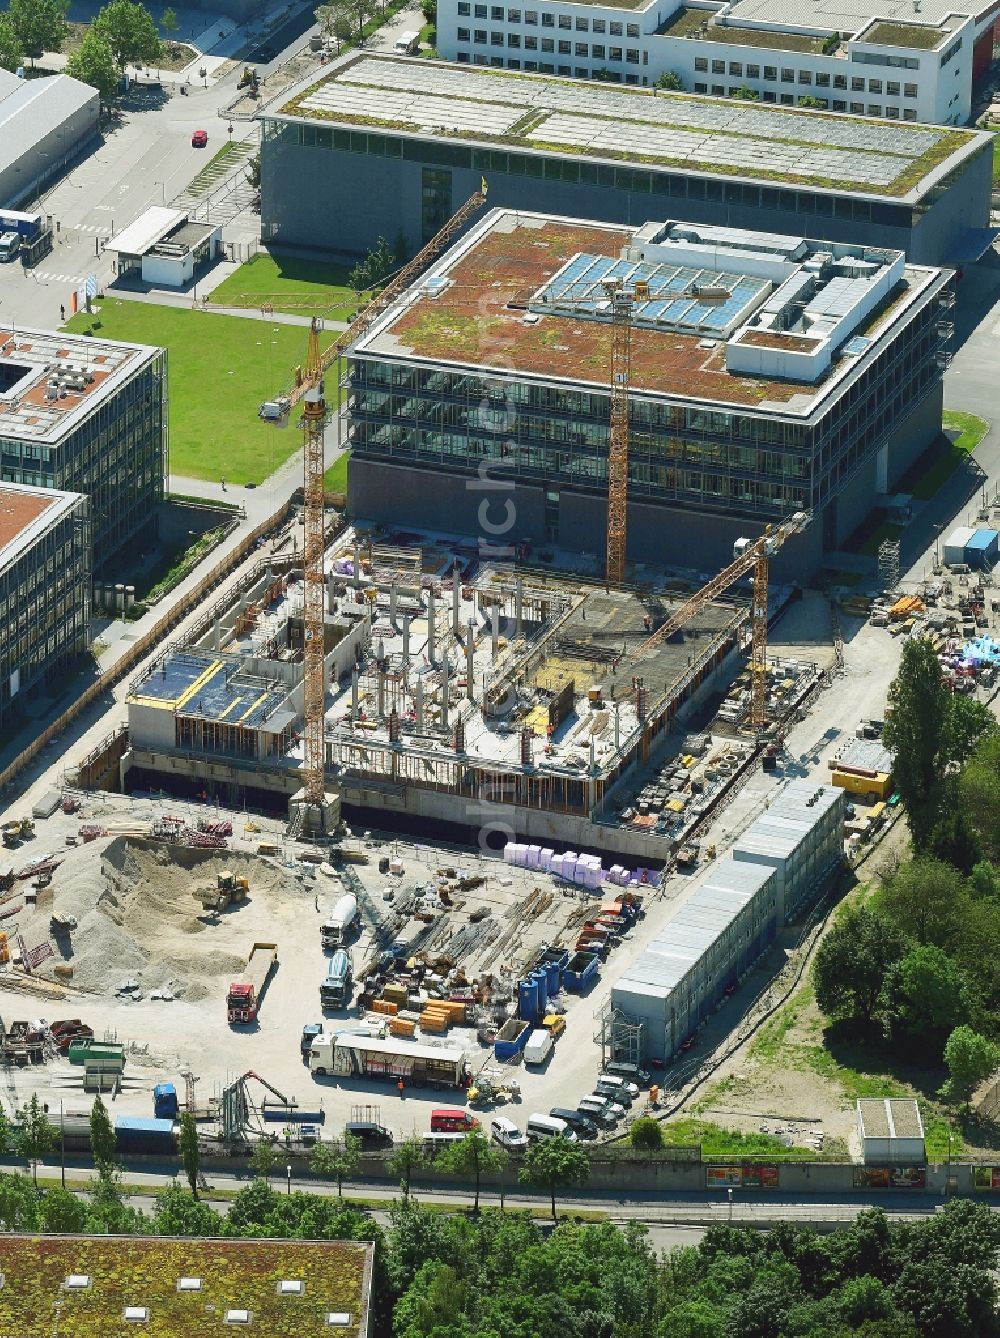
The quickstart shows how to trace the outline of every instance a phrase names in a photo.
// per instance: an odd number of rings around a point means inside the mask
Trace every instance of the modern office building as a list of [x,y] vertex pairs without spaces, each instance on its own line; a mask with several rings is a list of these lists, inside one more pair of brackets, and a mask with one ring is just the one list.
[[13,484],[0,484],[0,732],[4,731],[30,695],[46,684],[88,645],[90,606],[90,543],[87,499],[79,494]]
[[528,539],[592,553],[604,552],[612,342],[605,282],[642,280],[649,287],[633,312],[628,558],[711,570],[731,560],[734,540],[801,510],[814,520],[775,560],[801,578],[819,566],[824,549],[838,548],[941,431],[941,338],[948,335],[949,272],[907,265],[900,252],[668,222],[631,229],[494,209],[352,347],[347,358],[349,433],[353,452],[348,499],[354,516],[483,535],[483,502],[491,504],[490,524],[514,510],[503,541]]
[[161,349],[66,333],[7,327],[0,329],[0,480],[87,494],[90,504],[92,559],[95,570],[128,542],[155,532],[156,509],[162,501],[167,460],[167,411],[166,352]]
[[818,5],[812,0],[700,0],[682,6],[666,0],[624,0],[619,4],[533,0],[528,7],[467,0],[439,0],[435,47],[443,58],[465,64],[650,87],[663,77],[688,92],[906,121],[961,125],[970,117],[973,83],[992,63],[997,0],[957,10],[945,0],[891,0],[865,12],[843,0]]
[[[610,1006],[603,1019],[606,1040],[615,1059],[640,1063],[653,1059],[668,1061],[760,957],[795,911],[812,905],[843,856],[844,793],[810,780],[789,781],[764,814],[753,823],[728,857],[711,866],[699,885],[613,987]],[[795,830],[796,851],[791,854],[781,823]]]
[[964,263],[982,254],[994,238],[989,228],[993,139],[987,132],[869,120],[847,115],[554,78],[422,60],[350,53],[262,114],[262,232],[265,240],[325,250],[366,252],[380,235],[415,252],[487,179],[490,204],[635,226],[663,218],[897,249],[919,264]]
[[52,77],[24,80],[0,68],[0,206],[26,205],[35,199],[47,184],[58,178],[81,152],[96,139],[99,129],[99,94],[92,87],[61,73]]

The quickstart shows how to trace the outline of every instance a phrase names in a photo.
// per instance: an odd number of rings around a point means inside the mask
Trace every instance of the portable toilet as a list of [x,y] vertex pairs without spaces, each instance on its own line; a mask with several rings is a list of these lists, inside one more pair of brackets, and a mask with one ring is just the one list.
[[174,1083],[163,1083],[155,1086],[153,1091],[154,1103],[154,1116],[159,1119],[166,1119],[175,1120],[178,1113],[178,1101],[176,1089]]

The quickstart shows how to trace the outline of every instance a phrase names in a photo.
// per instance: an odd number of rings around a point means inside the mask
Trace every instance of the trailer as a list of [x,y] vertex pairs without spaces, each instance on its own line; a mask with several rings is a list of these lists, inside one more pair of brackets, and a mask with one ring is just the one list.
[[467,1085],[470,1075],[465,1052],[458,1048],[346,1033],[325,1033],[315,1039],[310,1057],[310,1070],[318,1076],[329,1074],[345,1078],[360,1077],[434,1088],[455,1088]]
[[47,819],[60,807],[61,799],[59,792],[52,790],[48,790],[32,805],[32,817],[39,819]]
[[277,964],[277,947],[275,943],[255,942],[252,946],[243,975],[231,984],[227,997],[227,1016],[230,1024],[248,1023],[256,1020],[265,990],[271,975]]

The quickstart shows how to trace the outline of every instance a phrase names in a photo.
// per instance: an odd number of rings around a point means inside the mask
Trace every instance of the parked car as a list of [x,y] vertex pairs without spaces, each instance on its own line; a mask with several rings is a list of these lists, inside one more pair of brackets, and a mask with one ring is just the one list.
[[196,129],[192,134],[191,142],[192,147],[201,148],[206,147],[208,143],[208,134],[206,130],[202,129]]
[[490,1132],[493,1140],[504,1147],[517,1150],[525,1148],[528,1143],[527,1136],[510,1120],[502,1116],[498,1116],[493,1118],[490,1124]]
[[595,1098],[583,1098],[578,1104],[577,1110],[579,1114],[605,1128],[614,1126],[617,1122],[616,1117],[610,1112],[609,1103]]

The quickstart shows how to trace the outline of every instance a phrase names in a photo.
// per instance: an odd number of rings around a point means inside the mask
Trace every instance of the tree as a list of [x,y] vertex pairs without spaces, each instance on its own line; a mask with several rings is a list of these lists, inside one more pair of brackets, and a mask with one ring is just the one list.
[[561,1135],[552,1138],[542,1139],[528,1148],[519,1176],[522,1182],[546,1189],[550,1194],[552,1219],[556,1221],[556,1189],[585,1185],[589,1177],[590,1163],[585,1151]]
[[116,62],[111,45],[105,38],[91,29],[85,35],[80,46],[67,61],[66,74],[92,87],[98,92],[101,102],[108,104],[113,100],[119,90],[121,82],[121,72]]
[[364,25],[375,15],[376,5],[375,0],[345,0],[345,6],[353,17],[357,27],[357,36],[360,41],[364,36]]
[[799,107],[814,109],[823,109],[825,105],[822,100],[814,96],[808,95],[799,98],[798,103]]
[[255,190],[259,190],[261,186],[262,168],[260,152],[248,158],[246,166],[245,178],[250,186]]
[[69,0],[9,0],[7,19],[24,54],[33,62],[46,51],[59,52],[68,32],[66,18],[69,8]]
[[674,70],[663,72],[656,81],[655,88],[670,91],[683,91],[684,85],[682,77]]
[[397,257],[385,238],[380,235],[375,246],[367,255],[365,259],[353,267],[348,276],[349,285],[360,293],[376,287],[384,281],[397,267]]
[[994,1072],[1000,1062],[1000,1051],[994,1043],[967,1025],[961,1025],[952,1031],[944,1047],[944,1057],[949,1073],[949,1079],[941,1090],[946,1099],[953,1101],[962,1100],[967,1106],[975,1088]]
[[62,1234],[77,1234],[86,1232],[88,1223],[88,1208],[85,1200],[68,1190],[58,1187],[48,1190],[40,1202],[41,1227],[46,1232]]
[[502,1169],[508,1161],[505,1151],[492,1142],[479,1129],[474,1129],[458,1140],[442,1149],[436,1159],[436,1164],[454,1174],[462,1176],[472,1175],[475,1188],[473,1214],[479,1216],[481,1178],[483,1173]]
[[168,7],[163,11],[160,21],[160,28],[165,35],[168,42],[172,45],[175,39],[180,27],[176,13],[173,8]]
[[0,15],[0,68],[13,72],[17,70],[21,64],[24,53],[17,31],[6,15]]
[[925,826],[936,784],[940,775],[949,706],[949,694],[943,683],[936,653],[930,642],[922,638],[909,640],[904,646],[900,668],[889,689],[889,705],[883,733],[884,744],[895,754],[893,770],[894,781],[908,814],[914,846],[921,849],[928,830]]
[[110,0],[100,11],[91,26],[91,31],[104,38],[110,46],[120,72],[129,64],[155,65],[161,57],[161,44],[156,25],[150,13],[143,5],[132,0]]
[[880,917],[920,943],[931,943],[950,951],[958,937],[965,917],[968,899],[961,877],[953,867],[931,857],[918,857],[900,867],[876,895],[873,905]]
[[967,1020],[969,1013],[968,985],[964,975],[955,962],[941,949],[932,945],[917,945],[887,970],[880,1003],[880,1010],[887,1035],[893,1039],[910,1041],[922,1047],[938,1048],[952,1030]]
[[409,1201],[412,1173],[425,1163],[426,1158],[423,1140],[418,1136],[413,1136],[397,1146],[386,1162],[390,1174],[399,1179],[403,1193],[404,1202]]
[[345,1131],[342,1139],[315,1143],[310,1158],[310,1169],[321,1176],[334,1176],[337,1182],[338,1197],[342,1197],[342,1187],[343,1179],[352,1175],[359,1165],[362,1148],[361,1140]]
[[933,824],[926,840],[925,848],[928,855],[947,863],[966,875],[982,860],[983,848],[969,814],[958,806],[955,788],[949,781],[942,790],[943,812]]
[[0,1106],[0,1156],[4,1155],[11,1151],[15,1146],[15,1132],[6,1114]]
[[33,1181],[37,1185],[37,1161],[44,1158],[53,1148],[56,1137],[55,1130],[49,1122],[47,1111],[39,1101],[37,1094],[33,1094],[29,1102],[21,1107],[18,1113],[18,1127],[16,1135],[16,1143],[18,1154],[31,1162]]
[[0,1227],[9,1232],[29,1232],[38,1228],[41,1215],[41,1198],[37,1190],[23,1174],[0,1173]]
[[732,91],[730,95],[735,99],[747,101],[758,101],[760,96],[759,92],[746,86],[740,86]]
[[870,1025],[876,1015],[885,972],[906,952],[906,940],[901,932],[866,906],[847,906],[820,945],[812,968],[817,1001],[821,1009],[832,1018],[859,1019]]
[[708,1300],[692,1299],[670,1308],[661,1319],[657,1328],[657,1338],[725,1338],[727,1330],[724,1313]]
[[153,1227],[158,1236],[210,1237],[223,1235],[223,1218],[208,1205],[197,1199],[194,1194],[175,1182],[164,1189],[157,1196],[153,1213]]
[[91,1204],[88,1214],[88,1230],[104,1234],[136,1234],[145,1228],[145,1216],[140,1210],[130,1207],[123,1189],[121,1171],[111,1163],[98,1167],[98,1177],[90,1183]]
[[197,1201],[198,1195],[198,1183],[200,1168],[200,1146],[197,1125],[193,1115],[190,1111],[186,1111],[181,1115],[180,1124],[179,1145],[182,1162],[192,1195]]
[[633,1147],[647,1151],[655,1151],[661,1149],[664,1141],[661,1123],[649,1116],[642,1116],[635,1121],[631,1128],[630,1139]]
[[437,8],[437,0],[421,0],[421,11],[426,24],[432,26],[436,26]]
[[249,1161],[250,1168],[254,1171],[257,1176],[267,1182],[271,1173],[279,1162],[279,1152],[273,1143],[265,1139],[260,1139],[256,1144]]
[[992,734],[982,739],[958,779],[959,800],[964,811],[968,813],[983,845],[986,856],[995,863],[1000,863],[1000,738]]
[[90,1129],[91,1149],[94,1162],[98,1168],[111,1166],[114,1162],[117,1145],[115,1131],[108,1112],[100,1095],[96,1095],[90,1117]]

